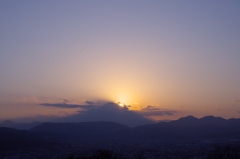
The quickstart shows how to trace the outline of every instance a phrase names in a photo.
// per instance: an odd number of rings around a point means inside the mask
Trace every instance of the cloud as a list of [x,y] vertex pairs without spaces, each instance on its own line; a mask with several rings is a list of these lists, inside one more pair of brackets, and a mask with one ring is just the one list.
[[67,99],[63,99],[63,103],[67,103],[71,101]]
[[142,109],[143,110],[151,111],[158,110],[160,109],[153,106],[149,105],[148,106]]
[[91,101],[85,101],[85,103],[90,105],[97,104],[95,102]]
[[52,107],[65,108],[79,108],[90,109],[98,107],[94,105],[80,105],[74,104],[76,105],[71,104],[61,103],[57,103],[53,104],[49,103],[43,103],[39,105]]
[[173,115],[178,112],[176,111],[160,110],[160,109],[150,105],[147,106],[140,111],[137,111],[138,113],[144,116],[154,116],[169,115]]
[[144,116],[154,116],[169,115],[174,115],[174,114],[178,112],[176,111],[164,111],[158,110],[160,111],[138,111],[138,113]]
[[233,102],[237,103],[240,103],[240,100],[236,100]]

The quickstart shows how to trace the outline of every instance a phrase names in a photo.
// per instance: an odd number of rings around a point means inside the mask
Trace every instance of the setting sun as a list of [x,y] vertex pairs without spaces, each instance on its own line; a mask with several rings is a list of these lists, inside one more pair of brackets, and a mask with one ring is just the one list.
[[123,103],[118,102],[118,104],[119,106],[124,107],[125,104]]

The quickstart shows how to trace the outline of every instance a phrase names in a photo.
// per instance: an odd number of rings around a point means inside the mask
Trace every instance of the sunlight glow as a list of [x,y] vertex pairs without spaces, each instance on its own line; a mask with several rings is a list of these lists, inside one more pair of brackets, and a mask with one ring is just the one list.
[[118,102],[118,104],[119,106],[124,107],[125,104],[123,103]]

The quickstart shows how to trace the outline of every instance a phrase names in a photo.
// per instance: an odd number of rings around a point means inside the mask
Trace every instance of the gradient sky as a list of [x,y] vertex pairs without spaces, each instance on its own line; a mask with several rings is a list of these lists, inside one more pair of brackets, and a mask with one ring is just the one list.
[[45,107],[39,104],[46,103],[61,103],[65,101],[69,104],[82,104],[86,101],[117,101],[132,105],[130,110],[142,110],[148,105],[162,111],[177,111],[174,115],[164,115],[160,113],[157,119],[174,119],[191,114],[198,117],[209,115],[220,116],[226,118],[240,118],[240,4],[240,0],[203,0],[199,1],[183,0],[143,0],[123,0],[119,1],[103,0],[87,0],[83,1],[73,0],[68,1],[58,0],[20,0],[0,0],[0,119],[42,116],[55,116],[71,114],[79,110],[79,108],[63,108]]

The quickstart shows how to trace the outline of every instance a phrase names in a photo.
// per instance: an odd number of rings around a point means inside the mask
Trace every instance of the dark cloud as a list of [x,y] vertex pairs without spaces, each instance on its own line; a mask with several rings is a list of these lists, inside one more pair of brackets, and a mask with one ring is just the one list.
[[174,114],[178,112],[176,111],[168,111],[160,110],[160,109],[150,105],[147,106],[140,111],[137,111],[138,113],[144,116],[154,116],[169,115],[174,115]]
[[173,115],[178,112],[176,111],[163,111],[159,110],[155,111],[150,110],[152,111],[138,111],[138,113],[144,116],[154,116],[169,115]]
[[148,106],[142,109],[142,110],[153,111],[158,110],[160,109],[153,106],[149,105]]
[[240,100],[236,100],[233,102],[237,103],[240,103]]
[[68,99],[63,99],[63,103],[67,103],[70,102]]
[[85,103],[90,105],[97,104],[95,102],[91,101],[85,101]]
[[54,107],[63,108],[79,108],[90,109],[95,108],[98,106],[92,105],[77,105],[62,103],[58,103],[52,104],[48,103],[44,103],[39,105],[46,106]]

